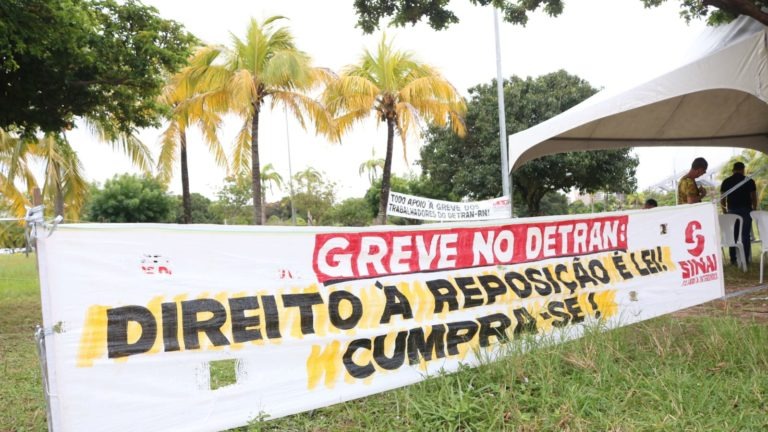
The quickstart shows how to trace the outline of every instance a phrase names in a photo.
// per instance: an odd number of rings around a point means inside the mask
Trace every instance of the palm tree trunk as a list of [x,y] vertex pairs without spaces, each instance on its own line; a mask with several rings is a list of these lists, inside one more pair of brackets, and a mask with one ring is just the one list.
[[387,118],[387,147],[382,177],[381,194],[377,219],[377,223],[382,225],[386,224],[386,212],[388,201],[388,196],[390,191],[391,169],[393,149],[394,133],[395,121],[391,118]]
[[262,196],[260,176],[260,165],[258,144],[259,114],[260,107],[258,103],[254,103],[253,107],[254,111],[252,120],[251,145],[252,167],[252,180],[253,202],[254,209],[253,218],[254,225],[261,225],[262,200]]
[[182,192],[182,201],[183,207],[182,224],[189,224],[192,222],[191,211],[191,199],[189,187],[189,179],[187,155],[186,142],[186,135],[185,131],[181,131],[180,136],[180,154],[181,170]]
[[62,215],[63,217],[64,211],[64,198],[61,184],[57,181],[55,185],[54,202],[54,216]]
[[[261,207],[261,224],[264,225],[266,224],[265,205],[265,194],[262,194]],[[262,190],[263,192],[263,187]]]

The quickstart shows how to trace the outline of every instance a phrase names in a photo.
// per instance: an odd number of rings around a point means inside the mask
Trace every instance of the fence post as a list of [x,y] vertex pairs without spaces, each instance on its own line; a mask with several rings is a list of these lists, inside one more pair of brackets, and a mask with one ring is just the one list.
[[[34,333],[41,372],[42,383],[46,404],[47,427],[49,432],[54,432],[52,421],[50,386],[47,362],[46,333],[43,325],[37,325]],[[34,187],[32,193],[32,203],[33,207],[39,206],[43,204],[42,194],[40,188]],[[39,276],[39,262],[36,247],[36,262]]]
[[32,200],[32,204],[33,206],[37,206],[42,205],[43,202],[40,188],[36,187],[33,189]]

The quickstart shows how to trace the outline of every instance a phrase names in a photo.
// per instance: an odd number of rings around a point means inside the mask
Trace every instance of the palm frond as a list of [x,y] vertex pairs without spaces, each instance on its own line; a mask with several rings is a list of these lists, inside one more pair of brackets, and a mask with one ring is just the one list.
[[262,188],[269,188],[270,192],[273,184],[279,189],[281,189],[283,184],[283,179],[281,175],[275,170],[272,163],[268,163],[262,167],[260,174],[262,184]]
[[323,101],[330,112],[334,114],[345,111],[356,111],[362,109],[370,110],[375,106],[376,100],[381,93],[379,87],[372,81],[366,78],[357,76],[343,75],[329,84],[326,89],[323,95]]
[[15,186],[14,182],[11,181],[0,171],[0,195],[1,195],[8,200],[11,213],[16,217],[20,218],[25,216],[26,212],[26,208],[25,207],[30,205],[29,201],[23,193]]
[[276,91],[272,96],[272,109],[278,104],[283,104],[299,122],[302,128],[306,128],[304,116],[306,115],[313,123],[315,127],[315,133],[320,134],[335,142],[340,141],[340,132],[332,115],[321,102],[302,93],[283,91]]
[[236,175],[245,174],[250,175],[251,167],[251,124],[250,119],[246,119],[243,123],[240,131],[237,136],[231,159],[232,163],[231,166],[232,170]]
[[160,142],[160,152],[157,163],[158,180],[166,185],[169,183],[173,173],[173,168],[177,159],[176,157],[180,143],[180,135],[183,131],[179,124],[172,120],[166,129],[162,132]]

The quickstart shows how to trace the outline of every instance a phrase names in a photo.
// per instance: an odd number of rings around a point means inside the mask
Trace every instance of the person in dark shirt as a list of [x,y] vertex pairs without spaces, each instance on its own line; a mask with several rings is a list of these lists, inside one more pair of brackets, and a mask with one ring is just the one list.
[[[749,179],[726,197],[721,200],[721,206],[724,213],[736,214],[742,217],[743,223],[741,228],[741,232],[735,232],[735,237],[741,235],[741,239],[745,254],[747,266],[751,261],[751,242],[750,237],[752,222],[750,211],[755,210],[757,205],[756,188],[755,182],[751,179]],[[746,178],[744,174],[745,166],[742,162],[736,162],[733,166],[733,174],[722,182],[720,190],[721,194],[726,192],[741,182]],[[735,247],[730,247],[730,263],[736,265],[736,251]]]

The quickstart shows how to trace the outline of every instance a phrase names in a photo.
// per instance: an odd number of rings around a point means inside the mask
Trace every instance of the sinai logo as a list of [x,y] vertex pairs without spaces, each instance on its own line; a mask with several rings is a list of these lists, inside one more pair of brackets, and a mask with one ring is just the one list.
[[691,285],[704,282],[718,279],[718,265],[716,253],[708,255],[701,255],[705,248],[706,238],[701,232],[702,226],[699,221],[692,221],[688,223],[685,232],[685,240],[687,251],[692,257],[686,260],[678,262],[679,266],[682,271],[683,286]]

